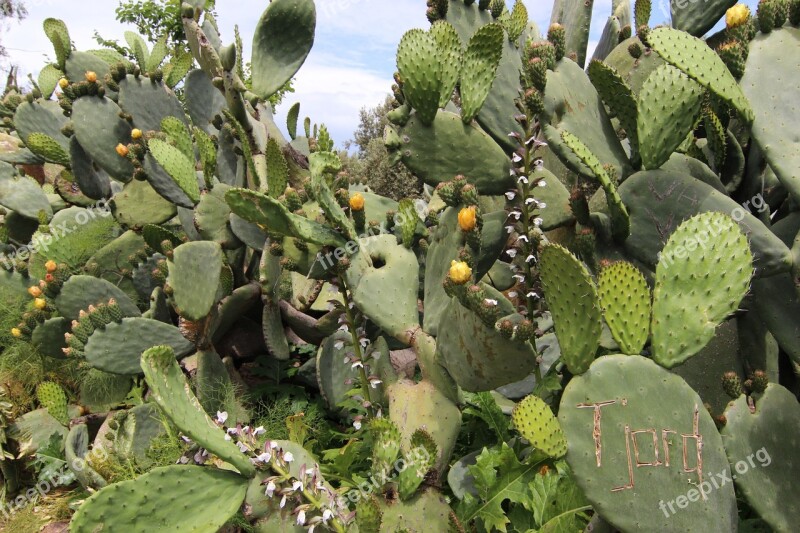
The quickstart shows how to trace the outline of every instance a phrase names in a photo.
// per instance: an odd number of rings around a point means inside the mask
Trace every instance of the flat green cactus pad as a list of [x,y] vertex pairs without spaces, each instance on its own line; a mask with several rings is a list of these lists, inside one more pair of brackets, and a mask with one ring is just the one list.
[[702,40],[676,29],[665,27],[659,27],[649,33],[647,39],[652,48],[666,61],[684,72],[690,77],[709,90],[732,105],[739,113],[745,122],[750,123],[754,120],[753,111],[747,99],[731,73],[716,53]]
[[100,530],[110,533],[143,533],[155,531],[187,531],[214,533],[227,522],[238,510],[244,499],[247,488],[247,479],[235,473],[207,467],[174,465],[155,469],[136,479],[110,485],[91,496],[79,509],[73,518],[69,528],[72,533],[92,533]]
[[276,92],[295,75],[305,61],[313,45],[316,25],[316,8],[313,0],[277,0],[271,2],[256,26],[253,43],[252,71],[254,92],[265,99]]
[[123,317],[140,317],[141,313],[135,303],[121,290],[112,283],[102,279],[83,275],[72,276],[63,286],[61,291],[55,301],[55,305],[61,315],[69,320],[77,320],[81,310],[87,310],[90,305],[108,304],[110,299],[115,299]]
[[169,274],[168,283],[173,290],[173,297],[177,311],[186,319],[192,321],[199,321],[208,315],[216,301],[217,294],[223,262],[222,249],[218,243],[207,241],[200,241],[184,244],[175,248],[172,260],[168,261]]
[[512,420],[515,428],[537,449],[542,451],[552,458],[559,458],[567,453],[567,443],[558,421],[553,414],[549,405],[537,396],[530,395],[516,405],[512,413]]
[[[796,57],[800,50],[800,29],[787,27],[767,34],[759,34],[750,44],[745,73],[741,81],[741,87],[753,107],[755,115],[752,131],[753,135],[779,180],[796,201],[800,200],[800,146],[794,129],[800,120],[800,109],[797,104],[797,99],[791,96],[797,91],[788,89],[787,85],[797,88],[797,72],[793,70],[787,71],[782,65],[786,57]],[[778,79],[785,80],[785,83],[775,83]]]
[[540,271],[545,297],[552,314],[564,361],[572,374],[580,374],[588,369],[596,354],[602,330],[601,316],[596,287],[586,267],[571,253],[559,245],[549,245],[542,251],[540,259]]
[[134,169],[131,161],[119,155],[116,150],[118,144],[128,145],[131,140],[130,134],[132,129],[129,123],[121,118],[122,109],[115,103],[107,98],[93,97],[80,97],[73,105],[73,121],[75,132],[75,136],[91,159],[102,168],[113,178],[126,183],[132,179]]
[[177,210],[176,206],[162,196],[146,181],[134,180],[124,185],[124,190],[114,196],[110,204],[115,219],[121,224],[128,227],[139,228],[147,224],[161,224],[175,217]]
[[722,533],[735,530],[738,520],[733,484],[722,479],[730,479],[730,471],[721,438],[700,397],[680,378],[641,356],[611,355],[597,359],[586,373],[573,379],[566,387],[559,407],[559,420],[567,439],[567,460],[573,471],[577,482],[597,512],[614,526],[623,531],[692,531],[701,523],[705,530]]
[[190,438],[235,467],[246,477],[253,477],[256,472],[255,468],[249,458],[243,454],[233,442],[226,440],[224,431],[206,414],[197,398],[192,391],[180,367],[175,359],[175,352],[168,346],[157,346],[144,352],[141,358],[141,365],[155,400],[170,420]]
[[791,531],[800,519],[800,501],[790,496],[794,492],[800,471],[800,465],[796,459],[796,451],[800,443],[800,407],[794,394],[780,385],[769,384],[764,394],[755,399],[755,412],[751,411],[747,397],[743,396],[730,403],[725,413],[727,422],[722,433],[728,457],[736,484],[753,510],[776,531]]
[[736,310],[749,289],[753,273],[753,258],[745,235],[733,219],[720,213],[704,213],[687,220],[673,233],[663,251],[657,269],[653,295],[652,348],[654,360],[666,367],[676,366],[696,353],[712,339],[717,327],[725,318]]
[[634,355],[640,354],[649,336],[651,305],[651,297],[650,290],[644,277],[638,269],[628,262],[618,262],[602,270],[598,279],[598,293],[600,305],[603,310],[603,315],[613,335],[623,353]]
[[462,121],[469,123],[478,113],[489,94],[502,56],[506,36],[502,26],[496,23],[482,26],[471,38],[464,54],[461,76]]
[[40,213],[44,214],[48,221],[53,217],[53,211],[46,195],[36,181],[31,178],[20,176],[12,165],[0,161],[0,205],[25,217],[37,221]]
[[121,323],[111,323],[103,329],[99,329],[94,332],[86,344],[85,352],[87,361],[92,367],[111,373],[125,375],[139,374],[142,370],[139,361],[143,351],[154,346],[165,344],[171,346],[179,358],[193,352],[194,346],[182,336],[179,329],[169,324],[143,318],[124,318]]

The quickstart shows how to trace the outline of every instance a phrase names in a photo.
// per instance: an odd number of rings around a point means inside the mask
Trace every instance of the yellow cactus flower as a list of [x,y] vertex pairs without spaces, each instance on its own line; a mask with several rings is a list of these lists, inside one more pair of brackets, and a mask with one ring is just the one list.
[[127,146],[121,143],[116,146],[116,152],[122,157],[127,157],[129,150]]
[[56,262],[52,260],[48,260],[45,264],[45,268],[48,273],[52,273],[56,271],[58,267],[57,266]]
[[476,206],[470,206],[461,209],[458,215],[458,222],[461,229],[465,232],[471,232],[477,227],[477,213]]
[[39,298],[42,294],[42,289],[41,289],[37,286],[33,286],[28,288],[28,293],[34,298]]
[[364,209],[365,201],[364,197],[359,193],[355,193],[350,199],[349,203],[351,210],[356,211],[361,211]]
[[131,131],[131,136],[133,140],[138,140],[142,138],[143,134],[141,130],[137,128],[136,128]]
[[47,307],[47,303],[45,299],[41,298],[36,298],[34,302],[34,304],[35,308],[39,310],[43,310]]
[[726,22],[727,28],[735,28],[747,22],[750,17],[750,10],[748,6],[744,4],[737,4],[727,10],[726,15]]
[[95,72],[91,71],[87,71],[85,75],[86,80],[90,83],[96,83],[98,78],[97,74]]
[[61,78],[58,83],[59,86],[62,90],[68,87],[69,85],[69,80],[65,78]]
[[466,262],[452,260],[449,272],[449,278],[455,283],[460,285],[466,283],[471,280],[472,270]]
[[20,338],[22,335],[22,333],[20,329],[18,328],[12,328],[11,331],[12,336],[16,338]]

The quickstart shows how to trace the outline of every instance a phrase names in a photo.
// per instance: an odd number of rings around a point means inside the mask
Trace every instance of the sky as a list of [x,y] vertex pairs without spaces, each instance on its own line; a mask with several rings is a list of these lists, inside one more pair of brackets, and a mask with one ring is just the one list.
[[[408,29],[429,27],[425,14],[425,0],[317,0],[318,19],[315,45],[305,64],[295,78],[295,94],[290,94],[276,112],[282,125],[287,110],[296,101],[301,101],[301,117],[310,116],[314,123],[326,123],[338,147],[350,138],[358,123],[358,112],[363,107],[372,107],[380,103],[390,91],[395,67],[395,51],[401,37]],[[107,39],[117,39],[124,43],[123,32],[136,28],[118,23],[115,19],[116,0],[63,1],[49,0],[24,0],[30,15],[21,22],[8,22],[1,38],[11,56],[0,62],[0,71],[6,72],[11,63],[20,67],[20,82],[31,72],[36,78],[40,68],[53,59],[53,50],[42,29],[42,21],[48,17],[60,18],[66,22],[74,43],[79,51],[98,47],[91,35],[97,30]],[[245,57],[250,57],[250,45],[257,20],[268,4],[267,0],[217,0],[218,21],[224,42],[233,41],[233,27],[238,23],[245,45]],[[590,55],[611,11],[611,0],[596,0],[590,38]],[[552,2],[548,0],[526,0],[526,5],[531,19],[545,30],[549,24]],[[667,0],[655,0],[651,26],[668,21]],[[756,0],[747,0],[752,6]]]

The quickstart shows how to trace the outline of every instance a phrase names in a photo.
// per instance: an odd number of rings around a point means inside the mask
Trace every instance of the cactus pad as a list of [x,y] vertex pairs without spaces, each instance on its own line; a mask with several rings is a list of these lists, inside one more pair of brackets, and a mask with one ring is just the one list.
[[598,293],[600,305],[603,310],[603,314],[613,336],[623,353],[633,355],[640,354],[649,336],[651,307],[651,295],[650,290],[644,277],[638,269],[628,262],[618,262],[602,270],[598,279]]
[[657,268],[653,298],[652,349],[654,361],[669,368],[678,365],[699,351],[713,336],[719,323],[736,310],[748,291],[753,273],[753,260],[746,237],[737,224],[729,217],[720,213],[704,213],[686,221],[673,233],[663,251]]
[[195,167],[194,161],[187,158],[180,149],[158,139],[154,139],[149,142],[150,152],[159,165],[168,173],[186,195],[195,203],[199,202],[200,198],[200,192]]
[[147,381],[156,402],[171,421],[189,437],[239,470],[244,476],[253,477],[256,471],[249,458],[245,456],[234,443],[225,439],[225,433],[205,412],[194,394],[175,359],[175,352],[168,346],[157,346],[144,352],[141,359],[141,365]]
[[559,408],[559,420],[567,439],[567,460],[578,484],[597,512],[620,531],[689,531],[701,524],[707,530],[721,533],[736,530],[737,508],[732,484],[721,480],[722,476],[730,480],[730,473],[721,438],[700,397],[680,378],[641,356],[612,355],[598,358],[585,374],[572,379],[565,389]]
[[154,346],[165,344],[171,346],[179,358],[193,352],[193,345],[182,336],[178,328],[158,321],[141,318],[123,318],[121,323],[111,323],[104,328],[96,330],[91,336],[86,344],[85,351],[87,361],[92,367],[110,373],[126,375],[140,374],[142,370],[139,363],[142,352]]
[[316,8],[313,0],[276,0],[271,2],[259,20],[254,32],[252,66],[254,92],[264,99],[268,98],[282,87],[295,75],[305,61],[313,45],[316,26]]
[[735,79],[717,54],[703,41],[679,30],[665,27],[660,27],[649,33],[647,39],[652,48],[666,61],[684,72],[690,77],[731,105],[736,109],[745,122],[750,123],[754,120],[753,112],[747,99]]
[[110,299],[115,299],[123,317],[140,317],[141,313],[135,303],[121,290],[113,284],[105,280],[89,276],[77,275],[71,277],[63,286],[55,301],[55,305],[61,315],[69,320],[77,320],[81,310],[87,310],[90,305],[108,304]]
[[512,412],[512,421],[516,430],[537,449],[543,452],[552,458],[559,458],[567,453],[567,443],[558,421],[553,414],[550,406],[537,396],[530,395],[518,403]]
[[73,517],[70,527],[71,533],[91,533],[100,530],[110,533],[143,533],[151,531],[215,531],[220,528],[239,510],[247,490],[247,480],[235,473],[207,467],[174,465],[155,469],[136,479],[110,485],[88,498]]
[[42,407],[46,408],[50,415],[66,426],[69,422],[67,403],[67,397],[61,386],[54,382],[42,382],[37,386],[36,393],[37,399]]
[[757,398],[754,413],[749,407],[747,397],[742,396],[730,404],[725,412],[726,425],[722,431],[728,457],[732,470],[736,469],[735,481],[748,503],[759,516],[776,531],[791,531],[800,518],[800,501],[786,495],[793,494],[800,471],[795,452],[800,444],[800,407],[794,394],[780,385],[769,384],[764,394]]
[[191,321],[199,321],[208,315],[216,301],[222,267],[222,250],[218,243],[205,241],[184,244],[175,248],[172,260],[168,261],[169,274],[168,283],[173,290],[173,296],[176,309],[181,316]]
[[400,41],[397,53],[397,65],[403,84],[403,91],[408,102],[416,111],[420,121],[428,126],[433,122],[438,110],[442,86],[441,74],[440,55],[436,40],[429,34],[419,29],[414,29],[407,32]]
[[703,88],[678,69],[670,65],[662,65],[646,80],[639,93],[638,139],[643,165],[649,169],[657,169],[669,159],[671,155],[684,141],[692,131],[698,118],[704,93]]
[[492,87],[498,67],[502,57],[505,38],[505,33],[501,24],[496,23],[482,26],[471,38],[464,55],[461,78],[462,119],[465,123],[469,123],[478,114]]
[[585,372],[593,361],[598,347],[602,330],[601,313],[598,303],[597,289],[586,267],[571,253],[559,245],[549,245],[541,252],[540,263],[540,271],[545,297],[552,314],[564,361],[571,373],[578,374]]

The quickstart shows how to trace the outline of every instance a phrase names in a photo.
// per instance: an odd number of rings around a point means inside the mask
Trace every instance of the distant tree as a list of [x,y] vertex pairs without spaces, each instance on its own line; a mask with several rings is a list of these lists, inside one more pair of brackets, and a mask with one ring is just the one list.
[[[181,0],[121,0],[116,12],[117,20],[123,23],[130,23],[135,25],[142,36],[150,42],[155,42],[166,34],[168,44],[173,44],[185,42],[186,38],[181,17]],[[207,0],[205,8],[208,11],[213,11],[215,4],[215,0]]]
[[[25,18],[28,13],[23,1],[21,0],[0,0],[0,22],[4,22],[9,19],[14,20],[21,20]],[[7,51],[4,45],[0,42],[0,56],[5,57],[8,55]]]
[[359,123],[353,135],[353,139],[345,143],[345,148],[349,150],[357,148],[356,155],[346,158],[346,169],[350,175],[352,181],[366,184],[376,193],[398,200],[409,197],[418,197],[422,190],[422,184],[401,162],[394,166],[390,164],[389,154],[383,142],[384,129],[388,124],[387,113],[392,110],[392,98],[388,95],[384,102],[372,108],[363,107],[359,113]]

